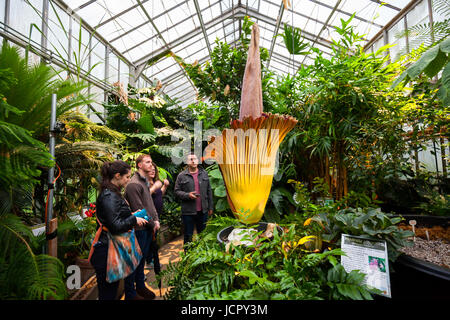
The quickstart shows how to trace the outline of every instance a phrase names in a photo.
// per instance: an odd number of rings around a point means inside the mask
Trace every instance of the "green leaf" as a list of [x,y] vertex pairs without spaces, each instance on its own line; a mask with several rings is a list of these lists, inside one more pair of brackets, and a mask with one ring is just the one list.
[[408,82],[410,78],[407,71],[405,71],[395,80],[390,88],[391,89],[395,88],[395,87],[403,81]]
[[432,64],[434,60],[438,55],[439,51],[439,46],[436,46],[426,51],[419,59],[416,63],[409,67],[406,71],[412,80],[418,76],[428,67],[431,62]]
[[449,38],[445,40],[439,45],[441,51],[445,52],[446,53],[450,53],[450,38]]
[[283,208],[282,204],[283,198],[281,193],[280,190],[276,189],[270,193],[269,197],[274,205],[276,210],[281,214],[283,213]]
[[424,71],[430,78],[436,75],[443,67],[448,60],[447,55],[447,54],[439,50],[438,54],[434,60],[426,67]]
[[151,114],[144,114],[146,115],[142,115],[138,121],[137,120],[138,125],[144,134],[145,133],[149,133],[154,134],[154,129],[152,121],[152,117]]
[[217,212],[222,212],[228,209],[228,203],[226,199],[224,198],[220,198],[216,203],[215,208]]
[[214,195],[218,197],[226,197],[226,189],[224,185],[222,185],[218,187],[214,190]]

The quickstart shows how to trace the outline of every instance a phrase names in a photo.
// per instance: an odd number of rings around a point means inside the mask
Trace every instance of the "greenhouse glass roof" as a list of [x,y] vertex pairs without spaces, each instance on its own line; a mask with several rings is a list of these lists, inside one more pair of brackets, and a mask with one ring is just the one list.
[[120,0],[65,0],[60,2],[71,9],[150,80],[157,79],[163,83],[163,91],[173,98],[178,98],[185,105],[195,101],[196,93],[195,88],[185,72],[172,57],[164,57],[150,67],[147,62],[151,58],[171,51],[188,62],[198,61],[203,63],[209,60],[209,54],[214,47],[216,38],[229,44],[235,43],[239,39],[244,15],[249,17],[260,26],[260,46],[268,49],[270,55],[269,68],[279,74],[291,73],[302,64],[310,64],[315,56],[293,56],[289,54],[280,37],[274,37],[282,31],[284,23],[300,28],[305,39],[327,55],[331,53],[330,44],[332,39],[337,39],[338,35],[332,27],[340,24],[340,19],[348,19],[354,12],[356,15],[352,22],[358,33],[363,34],[366,42],[370,41],[397,15],[409,4],[410,0],[285,0]]

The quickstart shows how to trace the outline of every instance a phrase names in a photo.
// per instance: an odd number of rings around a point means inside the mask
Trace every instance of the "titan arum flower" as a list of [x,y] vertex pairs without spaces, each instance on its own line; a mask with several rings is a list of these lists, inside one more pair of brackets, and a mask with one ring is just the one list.
[[280,144],[288,132],[295,127],[297,120],[293,117],[277,114],[263,113],[263,107],[261,77],[261,68],[259,46],[259,27],[254,23],[252,30],[252,37],[249,49],[243,81],[239,119],[231,121],[230,129],[225,129],[220,136],[214,138],[207,148],[205,154],[205,159],[215,159],[218,163],[223,176],[227,193],[227,198],[235,217],[244,223],[251,224],[259,222],[263,215],[270,192],[274,173],[277,152]]

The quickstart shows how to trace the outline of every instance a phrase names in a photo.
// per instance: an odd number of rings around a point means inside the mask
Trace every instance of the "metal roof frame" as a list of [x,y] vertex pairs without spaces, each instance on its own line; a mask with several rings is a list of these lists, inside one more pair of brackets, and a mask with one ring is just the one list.
[[[130,72],[134,78],[144,77],[145,81],[150,81],[149,77],[155,76],[174,65],[170,65],[150,76],[142,73],[149,67],[148,61],[154,58],[162,57],[173,49],[184,50],[192,46],[194,42],[177,49],[183,43],[202,35],[208,50],[209,55],[201,58],[198,62],[203,63],[210,58],[212,50],[211,34],[219,30],[208,31],[222,23],[223,37],[218,37],[222,41],[232,40],[230,46],[236,46],[242,33],[242,18],[247,15],[266,26],[265,36],[261,36],[269,50],[269,58],[266,64],[267,68],[274,68],[278,71],[287,72],[279,69],[283,66],[289,68],[302,66],[310,58],[307,54],[301,62],[283,54],[280,50],[280,44],[276,37],[280,29],[285,11],[284,4],[282,0],[259,0],[250,6],[248,0],[228,0],[229,7],[224,9],[224,1],[219,0],[200,3],[200,0],[179,0],[170,8],[162,7],[163,11],[151,18],[144,5],[150,0],[135,0],[133,5],[113,15],[107,19],[98,23],[93,29],[83,20],[82,25],[91,33],[95,32],[98,39],[110,50],[130,66]],[[324,46],[319,50],[329,55],[326,48],[331,48],[332,42],[321,36],[324,29],[334,27],[329,24],[335,14],[340,13],[349,17],[353,14],[343,8],[343,0],[337,0],[333,5],[321,0],[307,0],[317,5],[318,10],[323,7],[331,10],[325,22],[307,15],[294,9],[292,4],[292,13],[315,23],[321,31],[317,32],[310,32],[302,30],[303,37],[314,45]],[[146,21],[109,40],[97,32],[97,29],[114,22],[119,18],[132,10],[138,10],[146,16]],[[356,14],[354,19],[380,29],[370,40],[366,40],[365,48],[369,47],[391,25],[408,11],[416,1],[412,0],[403,8],[387,3],[382,0],[366,0],[395,11],[396,15],[384,26],[360,15]],[[156,33],[148,38],[121,51],[115,49],[113,43],[121,39],[144,26],[150,26]],[[179,6],[190,3],[194,4],[188,6],[189,13],[176,23],[166,26],[165,30],[160,31],[153,20],[168,14]],[[156,49],[133,61],[126,59],[124,55],[147,42],[157,39],[162,43]],[[76,8],[72,9],[67,6],[63,0],[52,0],[59,5],[75,18],[80,18],[79,11],[100,0],[87,0]],[[196,88],[184,69],[179,65],[180,70],[161,81],[169,81],[167,85],[186,77],[195,93]],[[184,34],[175,28],[190,19],[194,20],[195,16],[194,27],[191,31]],[[272,10],[265,15],[259,11],[263,2],[266,7],[278,7],[278,15],[271,16]],[[214,7],[220,12],[217,16],[208,14],[211,20],[205,21],[203,16],[206,10]],[[188,50],[189,56],[182,59],[187,59],[203,51],[204,47],[200,49]],[[170,35],[169,30],[177,30],[177,34],[183,34],[174,40]],[[272,59],[277,62],[277,66],[271,66]],[[171,39],[169,43],[164,37],[163,33]],[[227,32],[226,28],[231,27],[231,22],[233,31]],[[269,40],[267,32],[274,33]],[[384,10],[390,14],[392,11]],[[206,5],[203,9],[200,5]],[[296,23],[293,21],[288,25]],[[195,13],[192,13],[195,6]],[[104,5],[108,6],[104,0]],[[233,36],[231,40],[227,38]]]

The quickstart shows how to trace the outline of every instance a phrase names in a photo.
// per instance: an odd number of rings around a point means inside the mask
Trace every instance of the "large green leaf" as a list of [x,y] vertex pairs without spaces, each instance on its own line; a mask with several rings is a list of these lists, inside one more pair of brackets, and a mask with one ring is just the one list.
[[152,115],[148,113],[141,116],[137,123],[139,127],[143,133],[149,133],[154,134],[154,127],[152,121]]
[[224,185],[217,187],[214,191],[214,195],[218,197],[226,197],[226,189]]
[[308,46],[309,45],[302,40],[301,31],[299,28],[296,28],[292,27],[285,23],[284,30],[284,34],[280,34],[283,38],[286,47],[290,54],[298,55],[302,55],[307,54],[309,53]]
[[439,45],[441,50],[442,51],[446,53],[450,53],[450,38],[449,38],[445,40]]
[[434,76],[443,68],[447,61],[448,61],[447,54],[440,50],[439,51],[437,55],[428,65],[425,69],[424,71],[426,75],[430,77],[430,78]]
[[441,83],[441,87],[438,92],[438,96],[443,102],[445,107],[450,105],[450,62],[448,62],[445,67],[442,73]]
[[424,53],[419,59],[419,60],[407,69],[406,71],[411,79],[413,79],[420,75],[428,66],[437,57],[440,50],[439,51],[439,46],[435,46],[429,50]]
[[226,199],[227,198],[220,198],[216,203],[215,208],[217,212],[221,212],[225,211],[228,207],[228,203]]

